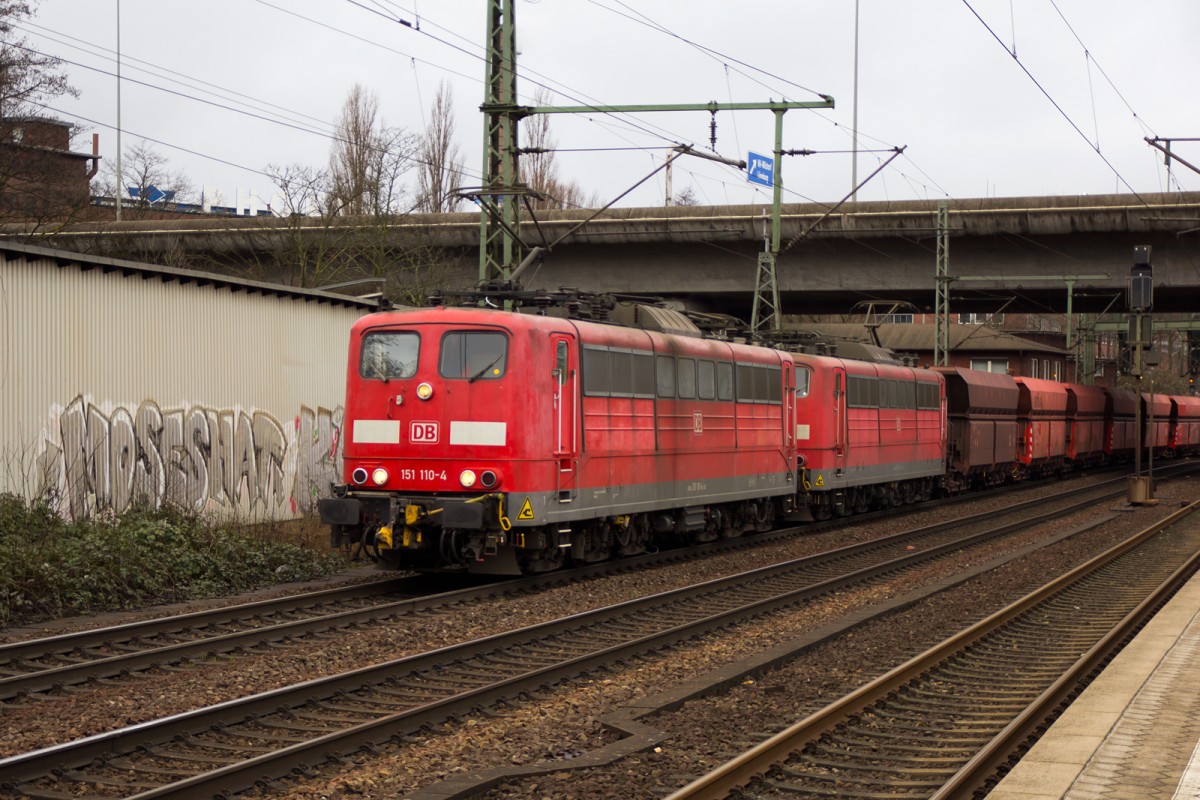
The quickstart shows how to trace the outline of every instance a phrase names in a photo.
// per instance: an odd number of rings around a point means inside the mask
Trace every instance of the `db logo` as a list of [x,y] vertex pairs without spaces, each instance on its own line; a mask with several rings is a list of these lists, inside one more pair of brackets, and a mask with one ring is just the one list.
[[439,434],[439,426],[438,422],[412,421],[410,428],[410,442],[415,443],[432,444],[438,442]]

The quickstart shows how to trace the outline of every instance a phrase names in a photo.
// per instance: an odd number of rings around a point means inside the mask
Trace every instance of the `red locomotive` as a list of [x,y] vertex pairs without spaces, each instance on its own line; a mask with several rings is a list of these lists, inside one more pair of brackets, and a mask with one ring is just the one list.
[[[631,324],[463,307],[378,312],[360,319],[351,332],[343,446],[344,483],[318,505],[334,546],[358,542],[389,568],[518,574],[641,553],[665,541],[702,541],[768,529],[781,521],[831,517],[1098,462],[1133,449],[1125,408],[1135,395],[960,369],[931,370],[802,353],[704,336],[683,314],[650,305],[627,306]],[[1191,399],[1154,395],[1146,443],[1165,453],[1200,448],[1200,405]]]

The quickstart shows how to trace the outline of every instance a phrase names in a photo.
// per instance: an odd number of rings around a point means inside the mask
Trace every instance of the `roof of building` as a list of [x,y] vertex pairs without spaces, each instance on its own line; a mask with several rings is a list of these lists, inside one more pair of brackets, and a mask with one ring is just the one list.
[[[1066,355],[1066,351],[1020,337],[983,325],[969,325],[951,324],[949,328],[949,350],[977,352],[1033,352]],[[886,323],[878,326],[879,341],[883,346],[899,353],[909,353],[933,351],[935,327],[932,323]],[[791,323],[784,326],[793,330],[814,330],[831,339],[845,339],[872,342],[869,327],[861,323]]]
[[0,254],[6,259],[51,259],[61,266],[77,266],[82,269],[100,269],[106,272],[119,271],[126,275],[135,275],[145,278],[158,278],[165,283],[175,281],[181,284],[194,283],[201,286],[225,287],[231,290],[359,308],[368,311],[378,310],[377,300],[369,300],[335,293],[242,279],[220,274],[172,268],[144,263],[84,254],[76,252],[8,242],[0,242]]
[[29,151],[48,153],[58,156],[75,158],[83,160],[98,159],[103,158],[97,154],[77,151],[72,151],[44,145],[31,145],[23,143],[4,141],[0,140],[0,146],[4,147]]
[[33,115],[27,115],[25,116],[10,116],[0,119],[0,124],[18,124],[41,123],[68,128],[73,126],[73,123],[56,118]]

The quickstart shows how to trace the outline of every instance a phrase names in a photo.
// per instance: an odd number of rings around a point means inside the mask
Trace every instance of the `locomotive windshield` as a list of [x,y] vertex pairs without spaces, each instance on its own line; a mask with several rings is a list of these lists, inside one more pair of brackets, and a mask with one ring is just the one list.
[[417,369],[420,339],[418,334],[411,332],[384,331],[368,333],[363,340],[360,363],[360,374],[363,378],[387,380],[413,377]]
[[506,370],[507,338],[503,333],[487,331],[458,331],[448,333],[443,337],[439,368],[442,378],[464,378],[472,382],[479,380],[493,380],[502,377]]

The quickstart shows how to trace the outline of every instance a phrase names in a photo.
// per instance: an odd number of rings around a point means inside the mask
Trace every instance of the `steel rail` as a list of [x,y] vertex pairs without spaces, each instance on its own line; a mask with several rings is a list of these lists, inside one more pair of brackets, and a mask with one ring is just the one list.
[[394,577],[345,586],[255,601],[97,628],[0,644],[0,667],[11,662],[125,642],[137,639],[177,633],[185,629],[199,629],[243,619],[300,611],[309,606],[323,606],[362,599],[373,595],[391,593],[400,587],[402,579]]
[[[753,781],[812,741],[840,726],[846,719],[861,712],[960,651],[1007,624],[1060,591],[1113,562],[1200,508],[1199,500],[1179,510],[997,612],[881,676],[672,793],[664,800],[691,800],[723,798]],[[1090,673],[1112,650],[1113,645],[1128,637],[1131,631],[1144,622],[1147,610],[1159,607],[1162,596],[1177,590],[1179,577],[1193,571],[1200,558],[1199,550],[1105,636],[1107,650],[1098,643],[1080,658],[1075,667],[1046,690],[1035,704],[1043,711],[1057,707],[1083,675]],[[960,797],[1009,756],[1012,744],[1023,742],[1046,715],[1030,709],[1019,716],[952,779],[935,797],[944,800]]]

